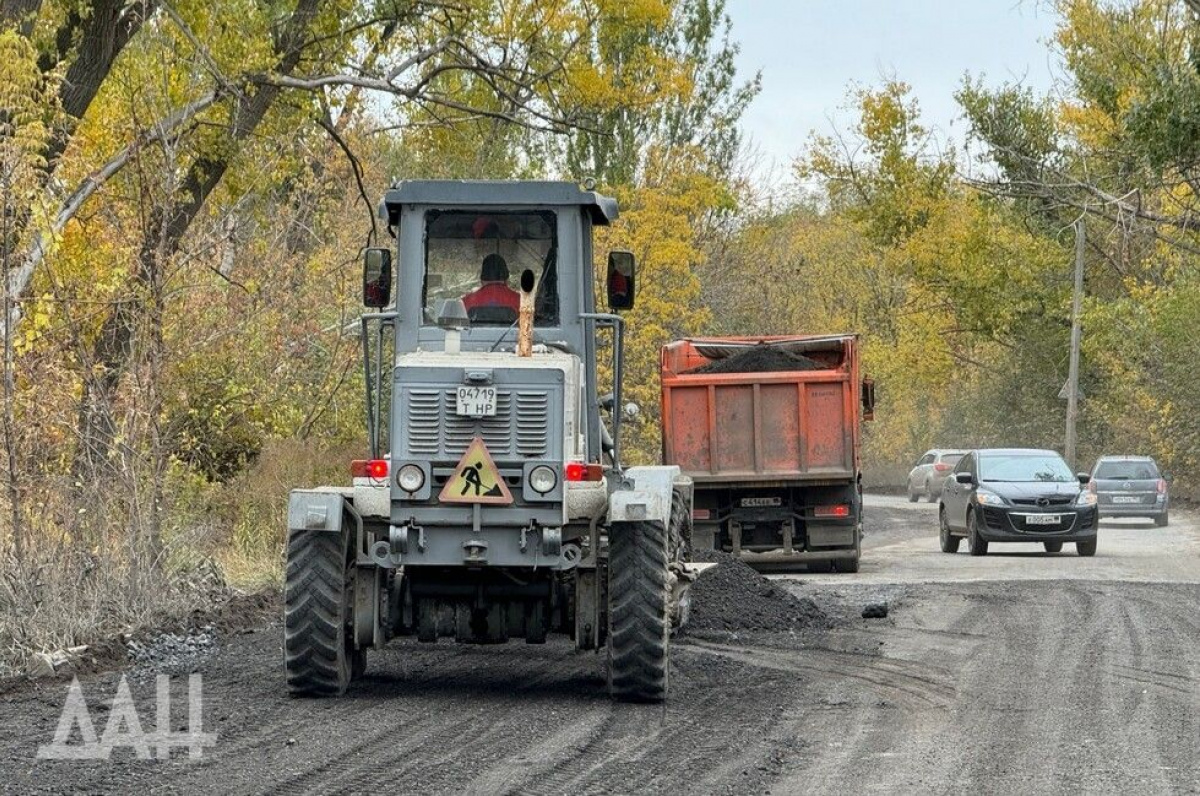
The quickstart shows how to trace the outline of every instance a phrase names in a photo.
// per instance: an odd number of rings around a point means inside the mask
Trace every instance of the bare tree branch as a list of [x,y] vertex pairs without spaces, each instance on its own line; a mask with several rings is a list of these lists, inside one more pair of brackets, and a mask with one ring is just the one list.
[[[137,151],[148,144],[162,141],[200,112],[214,104],[220,98],[216,92],[212,92],[165,117],[108,160],[103,166],[83,179],[79,185],[61,202],[58,211],[48,227],[35,233],[18,265],[9,275],[7,290],[14,301],[21,299],[35,271],[47,254],[52,240],[59,235],[91,196],[113,176],[126,166]],[[14,311],[7,324],[15,329],[20,319],[20,311]]]

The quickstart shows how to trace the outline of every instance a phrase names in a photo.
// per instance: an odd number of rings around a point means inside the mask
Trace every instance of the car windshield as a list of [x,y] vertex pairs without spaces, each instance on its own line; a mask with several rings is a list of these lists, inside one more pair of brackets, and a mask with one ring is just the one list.
[[1141,461],[1112,460],[1100,462],[1096,469],[1095,478],[1107,480],[1153,480],[1159,477],[1157,469],[1154,463],[1149,461]]
[[964,454],[958,453],[952,454],[943,454],[941,457],[941,462],[952,466],[957,464],[962,458]]
[[426,215],[426,256],[423,300],[425,324],[433,326],[444,300],[462,298],[472,325],[513,325],[518,317],[520,275],[528,268],[537,280],[534,290],[535,325],[557,326],[558,318],[556,214],[549,211],[527,212],[434,211]]
[[981,455],[980,460],[980,480],[987,482],[1055,482],[1065,483],[1075,481],[1075,476],[1062,458],[1056,454],[1038,454],[1036,455]]

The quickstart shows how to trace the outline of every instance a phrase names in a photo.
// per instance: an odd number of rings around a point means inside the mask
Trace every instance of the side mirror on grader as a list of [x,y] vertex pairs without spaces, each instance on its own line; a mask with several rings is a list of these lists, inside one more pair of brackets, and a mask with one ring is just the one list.
[[608,255],[607,278],[607,291],[609,307],[615,311],[631,309],[634,305],[635,293],[635,273],[636,267],[634,253],[624,250],[614,250]]
[[384,308],[390,303],[392,272],[390,250],[381,248],[367,248],[364,253],[363,272],[363,305],[369,308],[379,309]]

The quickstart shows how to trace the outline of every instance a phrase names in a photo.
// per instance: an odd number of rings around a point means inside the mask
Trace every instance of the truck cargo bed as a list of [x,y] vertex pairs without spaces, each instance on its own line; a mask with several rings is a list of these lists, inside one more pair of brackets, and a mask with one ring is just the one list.
[[[729,482],[748,483],[837,481],[856,478],[860,398],[854,335],[821,337],[711,338],[676,341],[662,349],[663,462],[678,465],[697,482]],[[779,354],[794,356],[800,369],[737,372],[736,356],[758,368],[765,362],[788,364]],[[768,348],[776,354],[773,361],[762,355]]]

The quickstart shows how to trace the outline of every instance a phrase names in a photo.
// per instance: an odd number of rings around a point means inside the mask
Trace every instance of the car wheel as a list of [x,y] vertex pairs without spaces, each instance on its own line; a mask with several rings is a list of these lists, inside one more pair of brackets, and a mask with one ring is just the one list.
[[1169,519],[1168,512],[1164,511],[1161,515],[1156,516],[1154,519],[1154,523],[1156,527],[1167,527],[1169,523]]
[[911,503],[915,503],[919,501],[920,497],[919,493],[914,493],[910,491],[908,493],[908,501]]
[[1091,557],[1095,555],[1097,548],[1097,540],[1094,539],[1086,542],[1077,542],[1076,545],[1078,555],[1084,557]]
[[947,522],[945,510],[941,509],[939,513],[940,541],[942,553],[957,554],[961,538],[952,534]]
[[1043,542],[1045,550],[1050,553],[1060,553],[1063,547],[1063,542]]
[[980,537],[977,526],[976,515],[974,511],[970,511],[967,516],[967,531],[969,552],[971,556],[983,556],[987,554],[988,550],[988,542]]

